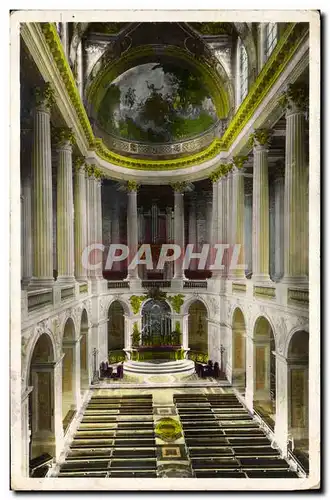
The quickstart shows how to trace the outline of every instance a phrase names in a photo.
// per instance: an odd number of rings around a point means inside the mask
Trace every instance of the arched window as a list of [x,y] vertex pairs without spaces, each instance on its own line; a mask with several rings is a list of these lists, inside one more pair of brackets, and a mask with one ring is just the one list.
[[242,102],[246,96],[248,92],[248,59],[246,50],[244,45],[240,40],[239,47],[239,98],[240,102]]
[[265,50],[266,55],[266,59],[269,57],[277,43],[277,23],[267,23],[266,28]]

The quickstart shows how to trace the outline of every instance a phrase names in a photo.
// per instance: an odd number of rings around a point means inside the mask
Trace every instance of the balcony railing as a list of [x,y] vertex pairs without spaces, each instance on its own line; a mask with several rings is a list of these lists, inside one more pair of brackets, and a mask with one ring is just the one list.
[[207,281],[205,280],[191,280],[187,281],[184,281],[183,286],[183,288],[200,288],[207,289]]
[[121,288],[124,289],[129,289],[129,282],[127,281],[108,281],[108,289],[117,289]]
[[147,288],[170,288],[171,284],[171,281],[169,280],[143,280],[142,283],[142,287]]

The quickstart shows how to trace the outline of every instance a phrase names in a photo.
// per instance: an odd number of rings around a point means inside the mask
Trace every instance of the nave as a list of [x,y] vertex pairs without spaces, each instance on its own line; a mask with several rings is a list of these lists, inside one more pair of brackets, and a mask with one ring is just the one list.
[[176,389],[165,388],[161,389],[130,390],[118,389],[110,390],[102,389],[94,390],[79,418],[77,429],[64,457],[49,473],[47,476],[73,478],[89,477],[112,478],[128,477],[143,478],[170,477],[219,478],[294,478],[299,477],[294,465],[283,459],[256,420],[243,405],[231,389],[217,388],[180,388]]

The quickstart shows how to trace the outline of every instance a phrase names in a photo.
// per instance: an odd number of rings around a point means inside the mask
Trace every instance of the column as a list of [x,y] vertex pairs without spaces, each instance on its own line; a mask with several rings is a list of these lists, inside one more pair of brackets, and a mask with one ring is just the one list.
[[[92,239],[93,237],[94,224],[92,215],[93,213],[93,197],[92,180],[90,175],[88,171],[89,166],[86,166],[85,169],[86,196],[86,223],[87,221],[86,228],[86,243],[89,247],[93,241]],[[87,276],[89,279],[92,275],[92,272],[89,268],[87,271]]]
[[[96,243],[101,244],[103,243],[102,234],[102,206],[101,187],[101,183],[102,183],[100,175],[100,171],[98,170],[94,181],[95,197],[95,202],[96,207],[95,212],[95,217]],[[96,275],[97,279],[103,279],[103,266],[101,265],[96,268]],[[103,255],[99,249],[97,252],[98,255],[97,262],[103,262]]]
[[252,134],[251,141],[254,146],[253,151],[253,244],[253,280],[257,282],[270,281],[269,270],[269,194],[268,171],[268,148],[270,137],[270,131],[263,129],[259,129]]
[[[189,243],[194,245],[194,252],[198,251],[197,250],[197,232],[196,209],[196,196],[193,192],[190,197],[189,211],[188,228],[189,239]],[[194,259],[190,261],[190,270],[196,270],[197,268],[197,261],[198,260]]]
[[80,97],[83,98],[83,57],[82,53],[83,49],[82,45],[82,41],[78,44],[77,51],[77,84],[79,92]]
[[63,445],[64,437],[63,426],[62,403],[62,371],[63,355],[56,364],[54,368],[54,422],[55,444],[55,449],[56,459],[58,460],[60,456],[63,451]]
[[87,281],[87,269],[83,266],[82,257],[83,252],[87,246],[87,229],[86,222],[87,218],[86,197],[86,186],[85,165],[84,158],[78,157],[75,162],[74,187],[74,234],[75,264],[75,276],[77,280],[83,281]]
[[276,408],[275,431],[275,440],[285,456],[287,454],[288,434],[288,371],[287,360],[276,352]]
[[247,268],[247,273],[249,276],[252,272],[252,224],[253,202],[253,176],[246,178],[245,176],[245,239],[245,257]]
[[81,337],[74,342],[73,348],[73,367],[74,371],[73,382],[74,398],[75,402],[76,410],[79,411],[81,404],[81,374],[80,376],[81,368],[80,349],[80,345]]
[[[127,242],[129,250],[129,256],[128,263],[132,260],[136,254],[138,249],[138,228],[137,205],[137,192],[138,186],[135,181],[129,181],[127,185],[127,194],[128,198],[127,213]],[[138,274],[138,268],[136,265],[134,269],[128,269],[127,280],[135,280],[139,279]]]
[[32,250],[32,181],[30,173],[23,173],[21,205],[21,219],[22,239],[21,243],[22,265],[21,275],[22,277],[22,287],[26,288],[29,284],[32,277],[32,261],[33,257]]
[[[242,266],[245,264],[244,245],[244,170],[243,165],[247,158],[242,156],[239,157],[234,157],[233,162],[234,166],[232,170],[232,222],[231,220],[232,228],[232,247],[231,254],[232,256],[234,251],[238,256],[237,260],[236,269],[229,269],[229,272],[231,279],[245,279],[245,273],[244,268],[240,269],[237,266]],[[234,265],[236,259],[232,258],[229,265]],[[240,247],[236,247],[236,245],[240,245]]]
[[274,186],[275,208],[274,206],[275,214],[275,232],[274,236],[275,244],[275,258],[274,275],[275,279],[279,280],[283,277],[284,267],[284,184],[285,166],[277,163],[275,173]]
[[72,146],[74,139],[71,129],[67,128],[55,128],[53,132],[55,147],[57,154],[57,250],[58,272],[57,282],[63,284],[74,282],[74,236],[73,219],[74,215],[73,208],[72,162]]
[[305,152],[305,139],[304,135],[305,119],[304,113],[307,102],[307,96],[305,88],[295,85],[291,85],[283,97],[283,102],[286,106],[286,141],[285,164],[284,209],[284,218],[285,222],[284,231],[284,273],[283,282],[295,284],[306,284],[308,280],[308,269],[307,265],[308,261],[308,251],[306,243],[307,238],[307,197],[306,195],[308,190],[307,181],[308,170]]
[[[117,244],[121,243],[120,238],[120,234],[119,213],[119,207],[118,202],[119,200],[115,199],[115,204],[112,209],[111,214],[111,243],[116,244]],[[112,269],[109,271],[121,271],[121,267],[122,261],[115,261],[112,266]]]
[[49,83],[46,83],[42,88],[38,87],[35,92],[36,96],[36,106],[34,112],[33,137],[32,148],[32,191],[33,195],[32,204],[33,236],[33,275],[30,285],[34,287],[43,287],[52,286],[54,281],[53,276],[53,238],[52,185],[51,147],[50,124],[50,110],[55,101],[54,92]]
[[[212,202],[211,221],[210,236],[209,240],[210,246],[208,258],[207,262],[209,266],[214,264],[215,255],[214,246],[218,241],[218,183],[216,179],[212,183]],[[215,278],[219,276],[219,270],[212,270],[212,277]]]
[[246,338],[246,385],[245,398],[247,407],[252,413],[253,409],[254,394],[255,386],[255,368],[254,347],[254,343],[253,338],[247,335]]
[[[166,218],[167,238],[167,243],[172,243],[174,239],[173,230],[173,212],[172,207],[166,207]],[[173,262],[166,262],[165,265],[164,279],[171,280],[173,277]]]
[[179,182],[172,185],[174,192],[174,243],[180,247],[181,251],[181,256],[175,260],[174,265],[174,279],[181,280],[185,278],[183,266],[184,248],[184,192],[186,188],[186,183],[182,182]]
[[[226,207],[227,219],[227,243],[232,246],[232,217],[233,219],[232,210],[232,190],[233,178],[232,171],[229,171],[227,177],[227,203]],[[230,257],[229,253],[231,252],[228,252],[228,258]],[[228,264],[229,265],[230,263],[230,259]],[[229,274],[229,270],[228,268],[228,272]]]

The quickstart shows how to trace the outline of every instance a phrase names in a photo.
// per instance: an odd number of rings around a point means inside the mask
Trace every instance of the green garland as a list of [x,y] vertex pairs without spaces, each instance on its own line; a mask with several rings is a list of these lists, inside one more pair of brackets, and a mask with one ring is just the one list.
[[164,417],[157,421],[155,428],[155,432],[156,436],[164,441],[168,441],[169,442],[174,441],[178,439],[182,436],[182,428],[180,422],[170,417]]
[[129,300],[134,314],[138,314],[139,313],[142,302],[146,299],[146,296],[144,295],[140,296],[134,295],[132,295]]
[[182,306],[184,302],[184,295],[182,294],[178,294],[176,295],[167,297],[172,306],[175,312],[179,314]]
[[260,145],[269,145],[271,138],[271,130],[267,129],[259,129],[254,131],[255,132],[250,135],[248,142],[248,146],[252,147]]
[[213,183],[218,181],[221,178],[226,175],[232,170],[233,166],[232,164],[221,164],[210,174],[209,178]]
[[289,84],[287,90],[280,96],[279,100],[279,104],[284,108],[291,110],[294,104],[299,110],[306,111],[308,107],[308,90],[306,85],[297,82],[293,84]]
[[50,109],[52,108],[56,101],[55,96],[55,91],[50,82],[47,82],[42,86],[35,87],[34,91],[35,97],[35,101],[36,105],[43,105]]
[[244,155],[239,155],[241,156],[234,156],[232,162],[234,166],[238,169],[242,169],[244,165],[244,163],[248,160],[248,156]]

